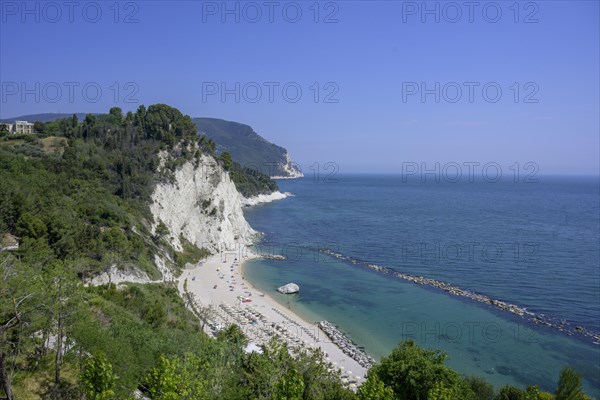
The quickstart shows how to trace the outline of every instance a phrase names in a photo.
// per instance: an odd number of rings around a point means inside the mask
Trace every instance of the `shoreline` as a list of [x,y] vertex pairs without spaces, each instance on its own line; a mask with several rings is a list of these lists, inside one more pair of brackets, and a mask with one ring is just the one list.
[[[265,293],[270,299],[309,325],[318,327],[324,335],[332,341],[339,349],[357,362],[362,367],[368,370],[372,365],[376,363],[375,359],[370,355],[360,346],[354,342],[341,331],[337,325],[326,320],[321,320],[312,322],[304,315],[296,310],[292,310],[289,306],[287,307],[271,296]],[[244,273],[247,261],[255,259],[265,258],[260,256],[256,256],[252,258],[249,258],[240,263],[240,271],[244,280],[249,286],[258,291],[258,289],[245,277]]]
[[243,197],[242,202],[242,207],[244,208],[269,203],[287,198],[288,197],[293,197],[293,193],[287,192],[276,191],[269,194],[260,194],[256,196],[248,198]]
[[319,325],[322,321],[312,323],[303,316],[284,306],[268,294],[261,292],[243,276],[247,261],[261,258],[246,247],[243,253],[218,253],[209,257],[190,268],[186,268],[178,280],[178,288],[181,296],[186,300],[186,292],[183,286],[187,285],[187,292],[193,295],[195,306],[199,306],[204,310],[208,310],[204,330],[210,336],[215,336],[218,329],[232,323],[237,324],[248,338],[249,342],[257,345],[266,344],[274,337],[288,344],[289,351],[298,351],[304,348],[313,349],[320,348],[324,354],[324,359],[329,365],[329,370],[339,370],[344,384],[353,391],[363,382],[368,368],[357,361],[356,353],[360,351],[356,346],[338,346]]
[[[239,271],[242,277],[243,281],[247,283],[249,287],[258,292],[262,293],[257,287],[248,280],[245,276],[246,263],[249,261],[264,258],[258,255],[252,255],[254,256],[245,259],[239,263]],[[301,314],[294,311],[279,302],[267,293],[264,293],[266,298],[267,296],[271,300],[276,303],[281,307],[285,309],[294,314],[297,318],[301,319],[304,323],[312,325],[318,324],[316,322],[312,322],[305,317]]]

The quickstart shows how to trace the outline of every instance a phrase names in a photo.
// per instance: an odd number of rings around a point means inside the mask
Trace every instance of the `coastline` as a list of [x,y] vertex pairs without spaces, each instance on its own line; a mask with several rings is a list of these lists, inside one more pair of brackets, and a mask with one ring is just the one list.
[[268,203],[275,201],[284,199],[288,197],[293,197],[293,193],[276,191],[269,194],[261,194],[253,197],[247,198],[242,198],[242,207],[249,207],[261,204]]
[[368,369],[361,365],[331,340],[327,334],[320,328],[318,323],[311,323],[300,315],[284,306],[267,294],[257,290],[244,276],[247,261],[260,257],[245,247],[242,252],[216,254],[192,267],[185,270],[179,279],[178,286],[181,296],[186,299],[185,286],[187,284],[187,292],[192,294],[196,304],[204,309],[210,307],[207,318],[213,327],[205,325],[205,332],[212,336],[216,334],[215,326],[223,326],[233,323],[237,324],[247,336],[250,342],[259,345],[267,343],[274,337],[286,342],[291,350],[298,348],[321,348],[331,369],[340,371],[343,380],[350,389],[356,389],[363,381]]

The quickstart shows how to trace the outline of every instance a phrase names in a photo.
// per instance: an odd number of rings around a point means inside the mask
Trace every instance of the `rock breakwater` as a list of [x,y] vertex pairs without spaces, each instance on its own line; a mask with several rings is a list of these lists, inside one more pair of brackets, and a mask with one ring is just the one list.
[[441,281],[429,278],[402,273],[389,268],[358,260],[352,258],[323,248],[321,252],[341,260],[349,262],[355,265],[359,265],[396,278],[422,285],[428,286],[442,290],[449,294],[470,299],[474,301],[492,306],[500,310],[508,312],[527,320],[532,323],[537,325],[541,325],[558,330],[570,336],[577,335],[591,341],[593,344],[600,345],[600,333],[592,331],[582,326],[571,324],[567,321],[532,312],[523,307],[493,298],[486,295],[463,289],[457,286]]
[[327,321],[320,321],[318,324],[319,328],[327,335],[329,339],[343,351],[347,355],[356,361],[361,366],[368,369],[375,363],[375,360],[360,349],[333,324]]

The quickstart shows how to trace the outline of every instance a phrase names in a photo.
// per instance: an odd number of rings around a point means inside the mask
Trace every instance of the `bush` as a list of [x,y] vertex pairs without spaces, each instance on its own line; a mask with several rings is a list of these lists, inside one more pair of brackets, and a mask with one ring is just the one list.
[[405,400],[425,400],[431,394],[440,399],[450,396],[467,400],[474,398],[473,392],[459,374],[444,365],[445,354],[437,350],[430,350],[419,348],[412,339],[404,342],[387,357],[382,358],[381,363],[373,366],[369,374],[374,374],[386,386],[391,388],[397,398]]

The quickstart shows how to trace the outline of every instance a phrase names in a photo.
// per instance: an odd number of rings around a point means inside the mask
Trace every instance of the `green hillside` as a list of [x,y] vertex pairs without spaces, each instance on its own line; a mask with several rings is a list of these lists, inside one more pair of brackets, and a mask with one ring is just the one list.
[[[82,282],[114,265],[120,268],[132,267],[144,271],[151,279],[162,280],[152,260],[155,254],[164,255],[174,273],[178,273],[180,260],[195,263],[209,253],[188,243],[181,254],[176,252],[158,231],[153,235],[150,229],[153,218],[149,210],[150,195],[156,182],[169,179],[177,167],[187,161],[197,162],[202,154],[214,154],[215,143],[198,135],[192,120],[172,107],[158,104],[124,115],[119,108],[112,108],[109,114],[89,115],[81,122],[76,116],[44,123],[40,134],[20,135],[0,133],[0,238],[9,245],[18,241],[18,250],[0,250],[0,398],[12,400],[37,399],[75,400],[80,399],[129,400],[136,389],[152,399],[234,399],[265,398],[285,385],[286,379],[302,380],[302,389],[330,398],[347,398],[351,394],[343,388],[339,377],[324,370],[320,353],[308,352],[289,354],[283,345],[273,342],[270,352],[248,356],[242,350],[247,340],[236,326],[229,327],[215,340],[202,333],[200,314],[189,311],[173,283],[130,284],[87,286]],[[159,169],[159,151],[169,155],[165,166]]]
[[217,143],[217,153],[225,152],[229,152],[237,162],[246,167],[258,170],[263,173],[272,176],[286,176],[289,174],[281,167],[289,162],[286,158],[287,150],[266,140],[256,133],[250,126],[235,122],[212,118],[194,118],[193,120],[197,127],[199,133],[205,135]]

